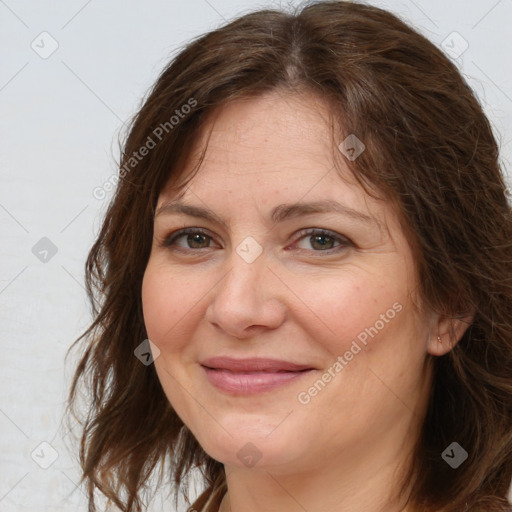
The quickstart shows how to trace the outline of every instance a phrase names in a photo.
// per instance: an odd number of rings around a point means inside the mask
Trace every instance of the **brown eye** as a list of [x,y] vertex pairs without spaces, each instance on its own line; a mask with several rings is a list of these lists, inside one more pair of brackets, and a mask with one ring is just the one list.
[[[174,233],[163,242],[162,246],[166,247],[175,246],[185,249],[197,249],[208,248],[212,237],[208,235],[203,231],[192,228],[186,228],[188,229],[181,230]],[[184,238],[186,246],[176,244],[176,241],[183,238]]]
[[301,247],[300,250],[309,250],[313,249],[314,252],[337,252],[353,244],[345,237],[332,232],[321,229],[310,229],[308,230],[304,230],[299,233],[302,235],[299,240],[305,239],[309,247]]

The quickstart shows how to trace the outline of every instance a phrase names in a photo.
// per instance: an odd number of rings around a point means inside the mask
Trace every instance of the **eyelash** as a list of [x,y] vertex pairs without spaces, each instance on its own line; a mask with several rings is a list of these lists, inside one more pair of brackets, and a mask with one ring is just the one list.
[[[331,231],[319,228],[309,228],[301,230],[298,234],[299,236],[297,242],[308,236],[327,236],[340,244],[336,247],[325,250],[311,250],[314,252],[331,254],[339,252],[354,244],[347,238]],[[172,247],[178,239],[185,235],[192,234],[198,234],[203,236],[208,239],[213,240],[213,237],[209,235],[203,230],[196,228],[186,228],[172,233],[161,242],[161,247],[168,248],[172,248]],[[210,248],[208,247],[199,249],[176,247],[173,250],[185,252],[192,251],[196,251]],[[298,249],[300,252],[308,249]]]

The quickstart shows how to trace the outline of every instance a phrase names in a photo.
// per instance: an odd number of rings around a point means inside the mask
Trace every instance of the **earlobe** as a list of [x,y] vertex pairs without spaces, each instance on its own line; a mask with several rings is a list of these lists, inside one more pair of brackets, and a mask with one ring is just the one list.
[[470,326],[473,321],[474,313],[461,318],[451,318],[445,317],[439,320],[435,329],[433,328],[429,339],[427,351],[430,355],[440,356],[444,355],[454,348],[456,344],[460,341],[466,331]]

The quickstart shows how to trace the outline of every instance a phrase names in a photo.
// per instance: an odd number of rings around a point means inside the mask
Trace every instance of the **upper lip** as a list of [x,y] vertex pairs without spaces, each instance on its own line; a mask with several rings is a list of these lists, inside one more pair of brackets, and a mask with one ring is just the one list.
[[263,372],[293,371],[297,371],[313,369],[312,365],[304,364],[299,364],[288,361],[265,358],[257,358],[237,359],[224,356],[220,356],[207,359],[202,361],[200,365],[213,369],[223,369],[235,372],[254,372],[258,371]]

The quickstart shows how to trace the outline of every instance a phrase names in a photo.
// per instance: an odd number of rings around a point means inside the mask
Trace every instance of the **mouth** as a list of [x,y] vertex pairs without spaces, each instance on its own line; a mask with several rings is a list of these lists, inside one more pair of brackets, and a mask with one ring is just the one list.
[[251,359],[236,359],[224,357],[218,357],[203,361],[201,365],[209,381],[216,389],[232,395],[247,395],[266,392],[285,385],[312,373],[316,369],[309,365],[300,364],[280,360],[255,358]]

